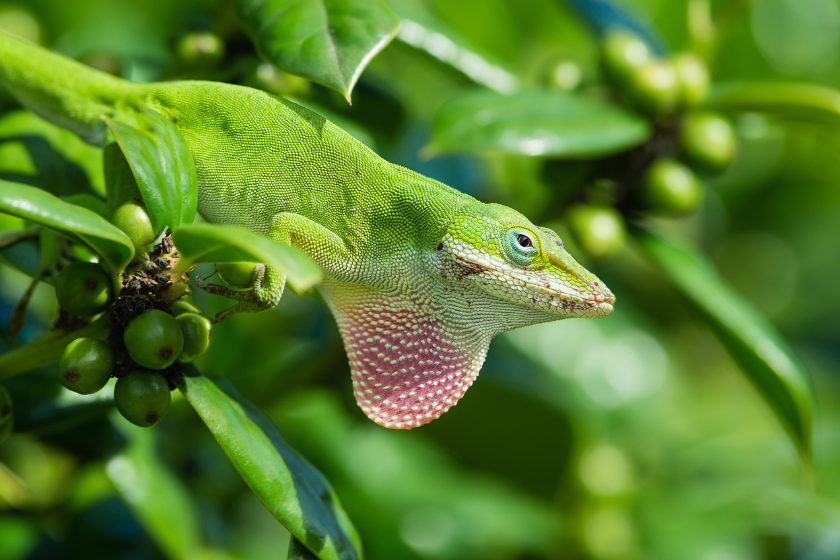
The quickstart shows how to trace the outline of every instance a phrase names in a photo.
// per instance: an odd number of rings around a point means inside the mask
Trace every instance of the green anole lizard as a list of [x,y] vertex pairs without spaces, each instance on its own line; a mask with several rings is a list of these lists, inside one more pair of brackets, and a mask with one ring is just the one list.
[[[511,329],[571,317],[604,317],[613,311],[614,297],[607,287],[568,254],[556,232],[536,226],[518,212],[502,205],[482,203],[439,182],[387,162],[339,128],[305,108],[261,91],[222,83],[192,81],[140,84],[118,79],[0,32],[0,82],[26,107],[50,121],[71,130],[90,143],[102,146],[108,139],[103,115],[130,123],[139,122],[144,111],[154,110],[176,126],[192,153],[198,180],[198,213],[209,222],[238,225],[302,249],[316,261],[325,276],[319,288],[338,323],[350,363],[354,393],[359,406],[372,421],[389,428],[413,428],[432,421],[457,403],[478,374],[493,336]],[[230,311],[254,311],[276,305],[283,290],[284,275],[268,267]]]

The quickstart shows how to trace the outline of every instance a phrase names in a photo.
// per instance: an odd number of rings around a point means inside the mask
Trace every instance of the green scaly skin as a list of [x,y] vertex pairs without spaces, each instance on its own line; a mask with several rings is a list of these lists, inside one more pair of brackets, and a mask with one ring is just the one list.
[[[492,337],[510,329],[571,317],[602,317],[612,313],[614,297],[606,286],[569,256],[556,232],[537,227],[517,211],[497,204],[484,204],[441,183],[385,161],[343,131],[307,109],[257,90],[214,82],[129,83],[0,33],[0,81],[29,109],[95,144],[104,145],[107,135],[103,114],[132,124],[142,122],[144,109],[158,111],[177,127],[192,152],[198,179],[198,211],[206,221],[240,225],[279,241],[296,245],[310,255],[325,272],[320,290],[336,318],[350,362],[355,396],[365,415],[388,428],[412,428],[432,421],[454,405],[476,378]],[[252,310],[273,306],[281,295],[284,277],[269,267],[234,310]]]

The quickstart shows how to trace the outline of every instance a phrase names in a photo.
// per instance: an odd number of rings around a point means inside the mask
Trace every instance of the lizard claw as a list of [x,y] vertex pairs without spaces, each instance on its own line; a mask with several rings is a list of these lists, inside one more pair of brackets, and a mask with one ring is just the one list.
[[210,294],[235,300],[237,303],[217,313],[211,322],[217,324],[227,320],[235,314],[245,312],[254,313],[273,308],[278,303],[283,291],[286,276],[272,268],[257,264],[251,287],[243,290],[235,290],[223,285],[214,283],[205,284],[200,278],[195,277],[195,285]]

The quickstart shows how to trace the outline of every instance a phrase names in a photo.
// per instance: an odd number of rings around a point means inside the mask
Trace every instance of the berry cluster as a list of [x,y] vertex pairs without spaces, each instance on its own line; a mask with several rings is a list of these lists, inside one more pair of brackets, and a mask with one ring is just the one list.
[[158,236],[143,206],[135,201],[119,206],[110,220],[125,232],[137,246],[139,258],[120,277],[122,289],[115,295],[114,281],[108,271],[100,265],[92,262],[74,262],[63,268],[56,278],[56,295],[62,310],[85,318],[108,311],[112,326],[107,341],[94,338],[79,338],[67,345],[58,363],[57,378],[68,389],[81,394],[92,394],[102,389],[111,377],[117,377],[114,393],[116,407],[126,419],[141,427],[155,426],[167,413],[171,402],[173,363],[189,363],[208,349],[212,322],[187,294],[167,304],[165,296],[173,281],[165,272],[171,270],[178,257],[168,235],[149,254],[144,251]]
[[567,220],[571,233],[582,249],[592,258],[607,258],[614,255],[623,247],[625,238],[624,216],[638,217],[645,215],[679,217],[687,215],[697,209],[703,198],[703,187],[700,177],[711,177],[725,171],[731,163],[736,150],[734,130],[728,120],[721,115],[699,108],[707,98],[710,82],[708,70],[703,60],[693,53],[683,52],[667,58],[655,56],[644,41],[627,30],[607,32],[601,44],[601,60],[604,77],[619,101],[650,119],[654,130],[652,138],[642,146],[614,157],[616,175],[608,178],[616,185],[609,204],[601,201],[575,205],[568,211]]

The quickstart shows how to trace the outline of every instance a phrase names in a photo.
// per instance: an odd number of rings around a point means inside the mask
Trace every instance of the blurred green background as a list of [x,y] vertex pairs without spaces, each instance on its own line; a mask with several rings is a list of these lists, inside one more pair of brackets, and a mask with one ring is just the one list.
[[[507,204],[559,232],[574,255],[606,281],[617,297],[616,312],[607,319],[562,321],[514,331],[495,339],[480,378],[457,407],[428,426],[412,431],[388,431],[368,421],[353,401],[347,362],[332,316],[317,296],[288,293],[273,312],[237,316],[215,328],[211,350],[196,362],[204,371],[221,374],[271,416],[287,439],[327,476],[361,535],[367,559],[629,559],[756,560],[840,558],[840,281],[840,129],[835,122],[780,119],[757,113],[732,114],[740,148],[733,166],[721,177],[707,182],[703,207],[687,220],[658,220],[655,227],[689,239],[704,249],[723,276],[782,333],[811,374],[818,403],[813,470],[804,468],[780,423],[695,312],[630,245],[608,262],[589,263],[565,233],[564,208],[598,172],[599,161],[557,161],[515,155],[421,157],[436,109],[453,95],[479,87],[442,54],[451,44],[478,55],[521,84],[598,92],[597,36],[560,0],[393,0],[394,9],[449,33],[418,48],[405,29],[364,71],[349,107],[340,94],[263,64],[238,24],[233,4],[225,1],[29,0],[0,6],[0,25],[71,57],[132,80],[213,79],[263,88],[311,107],[361,139],[385,158],[443,181],[482,200]],[[191,408],[173,392],[173,411],[157,429],[143,432],[104,412],[31,427],[0,446],[0,557],[4,560],[97,558],[186,559],[184,534],[198,534],[204,558],[260,560],[285,557],[289,536],[249,491]],[[673,51],[689,48],[708,9],[717,25],[716,40],[703,46],[715,84],[735,80],[801,81],[840,88],[840,9],[836,0],[629,0],[619,3],[653,24]],[[21,113],[10,97],[0,97],[0,178],[40,186],[60,195],[102,188],[100,152]],[[39,286],[23,338],[32,340],[50,324],[56,305],[50,286]],[[27,276],[0,264],[0,317],[4,320],[28,284]],[[182,50],[186,33],[211,31],[224,41],[224,52],[191,60]],[[155,523],[154,507],[182,511],[183,527]],[[214,313],[230,303],[198,292],[195,298]],[[42,374],[46,393],[59,391],[49,367]],[[35,246],[22,245],[18,258],[36,258]],[[16,226],[0,215],[2,227]]]

